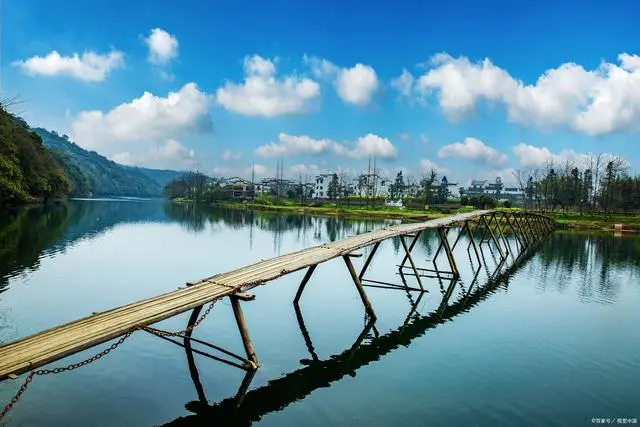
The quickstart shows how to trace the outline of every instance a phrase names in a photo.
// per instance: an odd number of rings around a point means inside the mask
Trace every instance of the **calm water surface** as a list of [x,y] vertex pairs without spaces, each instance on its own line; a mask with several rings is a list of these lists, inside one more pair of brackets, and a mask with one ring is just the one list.
[[[140,331],[107,357],[73,372],[36,378],[5,422],[11,426],[161,426],[230,425],[289,426],[486,426],[591,425],[592,418],[640,418],[640,238],[557,232],[531,257],[499,281],[488,283],[487,278],[497,264],[494,252],[485,244],[483,250],[488,268],[481,270],[475,282],[464,239],[456,250],[462,277],[457,284],[425,278],[426,294],[370,287],[366,289],[379,318],[374,329],[367,328],[361,302],[340,258],[319,266],[303,295],[299,313],[291,304],[303,271],[254,290],[256,300],[243,305],[253,342],[262,366],[252,380],[239,412],[233,410],[235,395],[245,376],[241,370],[195,354],[198,377],[193,377],[184,349]],[[394,221],[368,221],[218,210],[204,213],[155,201],[102,201],[74,201],[62,206],[26,210],[0,215],[0,344],[52,326],[181,287],[185,283],[291,251],[398,223]],[[227,300],[218,302],[209,316],[195,331],[193,336],[240,353],[243,347]],[[382,244],[366,277],[385,282],[402,283],[396,265],[403,258],[398,240]],[[439,241],[434,234],[424,234],[414,251],[419,265],[427,268]],[[23,381],[0,382],[0,406],[4,406]],[[157,324],[166,330],[184,329],[189,313]],[[52,364],[55,368],[81,360],[107,346],[103,345]],[[407,284],[416,286],[415,278],[406,276]],[[364,260],[354,259],[357,268]]]

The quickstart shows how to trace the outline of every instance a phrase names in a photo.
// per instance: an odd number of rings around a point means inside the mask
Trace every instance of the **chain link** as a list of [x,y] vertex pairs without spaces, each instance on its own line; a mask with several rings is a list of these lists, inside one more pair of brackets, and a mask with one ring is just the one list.
[[140,329],[158,336],[180,336],[186,334],[190,332],[198,326],[208,315],[213,308],[217,300],[214,300],[208,307],[202,315],[198,318],[194,324],[189,326],[183,330],[175,332],[167,331],[147,326],[141,326]]
[[138,330],[143,330],[155,335],[164,336],[178,336],[190,332],[194,329],[206,318],[213,308],[217,300],[214,300],[208,307],[200,318],[192,325],[181,331],[175,332],[166,331],[143,325],[134,327],[107,348],[91,357],[82,361],[67,366],[50,369],[43,369],[31,371],[18,391],[11,400],[4,408],[0,414],[0,421],[2,421],[20,399],[35,376],[39,376],[60,373],[73,370],[87,365],[105,356],[114,350]]

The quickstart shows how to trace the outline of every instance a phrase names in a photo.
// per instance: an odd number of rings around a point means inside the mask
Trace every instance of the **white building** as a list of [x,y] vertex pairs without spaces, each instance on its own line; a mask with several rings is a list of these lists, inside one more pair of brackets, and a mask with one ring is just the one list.
[[329,198],[328,191],[329,193],[329,185],[332,179],[334,174],[320,174],[316,176],[315,180],[314,193],[314,197],[317,198],[324,199]]

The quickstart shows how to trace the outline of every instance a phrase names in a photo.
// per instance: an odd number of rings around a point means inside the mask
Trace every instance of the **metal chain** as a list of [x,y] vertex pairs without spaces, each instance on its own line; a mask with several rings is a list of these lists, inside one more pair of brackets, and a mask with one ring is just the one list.
[[217,300],[214,300],[208,307],[205,311],[197,320],[194,324],[189,326],[183,330],[175,332],[167,331],[147,326],[141,326],[140,329],[158,336],[180,336],[192,331],[194,329],[205,319],[213,308]]
[[64,367],[60,367],[52,369],[43,369],[31,371],[18,391],[11,400],[4,408],[0,414],[0,420],[1,422],[19,400],[35,376],[54,374],[70,371],[89,364],[105,356],[114,350],[133,334],[136,330],[144,330],[156,335],[167,336],[175,336],[182,335],[191,331],[203,321],[212,310],[217,300],[214,300],[196,322],[185,329],[181,331],[175,332],[166,331],[142,325],[134,327],[106,349],[85,360]]

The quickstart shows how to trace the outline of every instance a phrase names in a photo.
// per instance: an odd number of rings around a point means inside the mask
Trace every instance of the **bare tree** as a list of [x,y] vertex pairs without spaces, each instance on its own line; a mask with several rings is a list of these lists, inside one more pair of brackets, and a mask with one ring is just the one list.
[[527,201],[528,197],[528,193],[530,182],[533,176],[533,171],[530,169],[519,169],[514,171],[514,176],[521,192],[522,192],[523,204],[524,209],[527,210],[528,206]]

